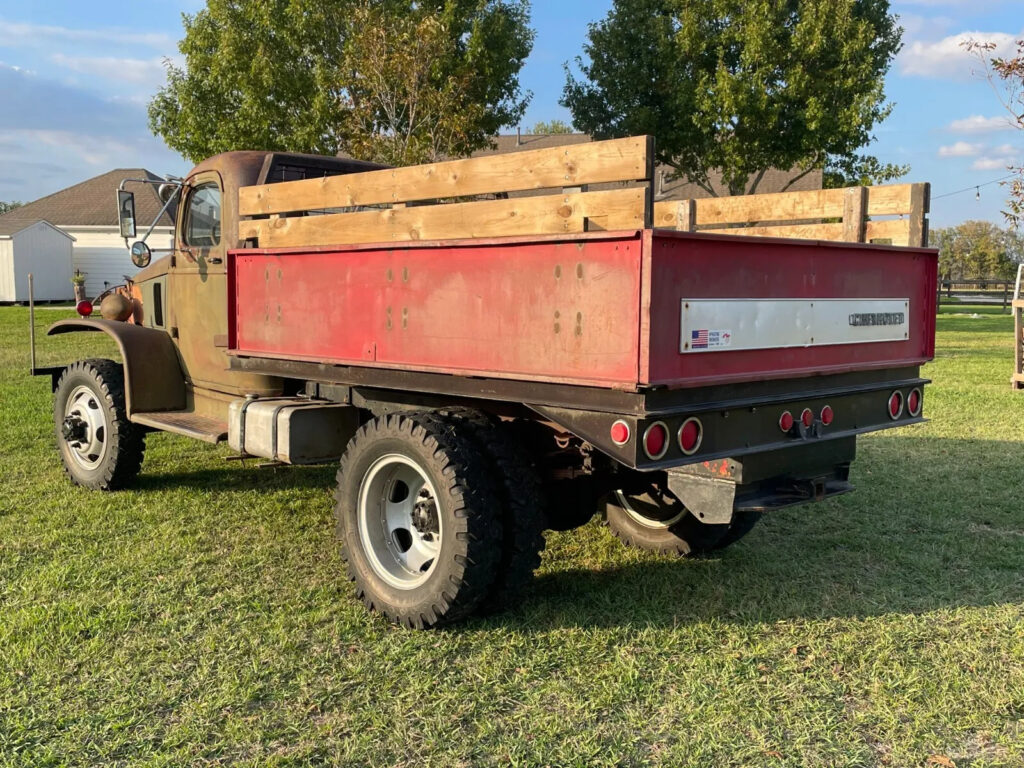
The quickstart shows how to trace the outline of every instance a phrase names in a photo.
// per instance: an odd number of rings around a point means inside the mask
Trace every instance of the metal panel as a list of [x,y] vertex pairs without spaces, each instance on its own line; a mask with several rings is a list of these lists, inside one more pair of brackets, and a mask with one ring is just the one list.
[[314,250],[303,252],[244,250],[232,252],[233,319],[229,331],[231,348],[239,354],[465,375],[635,388],[637,377],[641,246],[638,232],[558,239],[515,239]]
[[[782,379],[878,369],[917,366],[933,358],[937,253],[933,250],[858,244],[718,236],[655,230],[644,260],[644,295],[642,302],[641,386],[693,387],[767,379]],[[709,300],[742,298],[758,301],[839,299],[862,298],[908,301],[908,338],[899,340],[758,349],[727,349],[714,354],[682,354],[681,300]]]
[[686,354],[757,349],[771,349],[896,341],[903,341],[909,337],[909,299],[716,299],[710,300],[687,298],[681,300],[681,353]]

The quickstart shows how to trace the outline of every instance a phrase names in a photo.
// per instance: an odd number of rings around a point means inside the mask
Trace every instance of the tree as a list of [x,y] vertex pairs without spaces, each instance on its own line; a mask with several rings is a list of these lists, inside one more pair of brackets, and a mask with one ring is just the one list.
[[1011,279],[1015,276],[1017,265],[1023,256],[1021,238],[1013,232],[1002,229],[988,221],[967,221],[957,226],[936,230],[930,234],[931,244],[939,249],[939,273],[942,280],[949,281],[990,278]]
[[19,201],[0,201],[0,215],[7,213],[23,205],[23,203]]
[[179,44],[185,67],[166,62],[167,81],[149,104],[150,128],[171,147],[194,161],[216,153],[238,149],[289,150],[331,155],[341,151],[358,158],[397,163],[419,162],[442,156],[459,156],[488,145],[491,135],[520,119],[530,98],[519,87],[518,74],[532,46],[528,0],[249,0],[208,0],[206,9],[184,17],[185,36]]
[[574,129],[572,125],[561,120],[556,119],[549,122],[539,121],[533,126],[532,131],[533,135],[545,135],[568,134],[574,133]]
[[[1000,101],[1010,116],[1011,124],[1024,132],[1024,39],[1016,41],[1016,50],[1013,56],[1007,58],[990,56],[996,47],[995,43],[973,40],[967,42],[963,45],[969,52],[973,53],[983,66],[984,75],[995,91]],[[1007,202],[1007,210],[1002,213],[1010,225],[1016,227],[1024,220],[1024,167],[1015,167],[1009,166],[1008,169],[1017,175],[1008,183],[1010,196]]]
[[899,176],[907,169],[882,164],[858,151],[872,140],[872,128],[892,111],[883,92],[884,77],[901,45],[899,28],[886,0],[615,0],[607,18],[590,26],[584,59],[576,59],[583,78],[578,81],[569,70],[561,104],[571,109],[574,125],[600,139],[644,133],[655,135],[657,158],[713,195],[712,170],[719,170],[731,194],[754,194],[767,169],[800,167],[803,175],[817,168],[855,178],[868,171],[875,182]]

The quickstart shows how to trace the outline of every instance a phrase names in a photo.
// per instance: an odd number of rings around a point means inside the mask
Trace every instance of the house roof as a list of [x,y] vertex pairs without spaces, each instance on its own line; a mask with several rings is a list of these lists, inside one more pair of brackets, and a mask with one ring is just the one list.
[[[129,178],[163,181],[162,177],[144,169],[122,169],[110,171],[21,206],[0,216],[0,226],[16,226],[10,222],[21,221],[31,223],[41,219],[55,224],[58,228],[72,226],[118,226],[118,220],[115,193],[122,180]],[[129,184],[126,188],[135,193],[138,225],[147,227],[156,217],[163,205],[157,194],[157,186],[152,184]],[[159,226],[173,226],[173,211],[162,214]]]
[[63,230],[43,219],[15,219],[7,220],[7,216],[0,216],[0,239],[11,239],[14,235],[39,223],[43,224],[64,236],[74,241],[75,238]]

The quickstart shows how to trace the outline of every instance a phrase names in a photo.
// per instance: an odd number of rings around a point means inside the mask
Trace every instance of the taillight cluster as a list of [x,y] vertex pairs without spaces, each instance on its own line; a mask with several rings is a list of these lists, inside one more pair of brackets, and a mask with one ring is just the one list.
[[[642,449],[647,458],[653,461],[659,460],[667,454],[671,446],[671,430],[665,422],[658,421],[651,424],[644,430],[641,440]],[[675,436],[680,451],[688,457],[699,451],[703,438],[703,426],[701,420],[695,417],[688,417],[679,427]],[[627,444],[632,437],[629,424],[621,419],[612,424],[610,434],[612,442],[620,447]]]
[[914,388],[905,396],[901,391],[897,390],[893,391],[888,399],[887,408],[889,417],[893,420],[899,419],[903,414],[905,410],[908,415],[915,418],[921,414],[922,406],[922,391],[918,388]]
[[[780,430],[785,433],[790,433],[796,424],[796,419],[791,411],[785,409],[780,416],[778,423]],[[814,411],[810,408],[804,408],[800,414],[799,421],[805,429],[810,429],[814,424],[816,418]],[[834,422],[834,412],[831,406],[825,405],[816,416],[826,427]]]

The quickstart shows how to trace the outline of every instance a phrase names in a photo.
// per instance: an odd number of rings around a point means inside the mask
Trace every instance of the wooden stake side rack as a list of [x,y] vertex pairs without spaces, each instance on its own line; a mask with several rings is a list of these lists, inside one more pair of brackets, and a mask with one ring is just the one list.
[[720,234],[783,237],[854,242],[879,242],[918,247],[927,245],[928,183],[659,202],[653,200],[655,158],[653,137],[641,136],[368,172],[246,187],[239,190],[240,238],[263,248],[329,246],[333,245],[582,233],[588,231],[637,229],[653,227]]
[[1022,284],[1022,278],[1024,278],[1024,265],[1018,265],[1014,294],[1011,306],[1014,317],[1014,355],[1015,359],[1014,370],[1011,380],[1012,389],[1024,389],[1024,298],[1021,294]]

